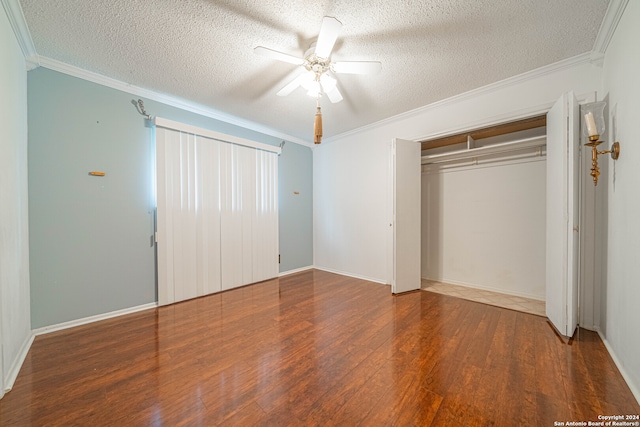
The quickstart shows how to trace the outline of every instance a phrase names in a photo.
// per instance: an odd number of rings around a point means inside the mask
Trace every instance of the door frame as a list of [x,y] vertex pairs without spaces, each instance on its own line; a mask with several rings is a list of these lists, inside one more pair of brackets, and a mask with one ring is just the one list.
[[[512,121],[516,121],[536,116],[547,114],[557,100],[553,100],[545,103],[518,110],[517,112],[509,112],[473,121],[442,131],[416,134],[405,138],[416,141],[422,141],[439,138],[471,131],[475,129],[493,126]],[[583,277],[588,277],[585,270],[589,265],[582,256],[585,244],[584,233],[581,233],[579,244],[580,256],[578,271],[579,278],[578,289],[579,319],[594,318],[594,325],[587,325],[587,330],[597,326],[600,312],[598,305],[599,287],[597,283],[584,289],[582,285]],[[387,216],[389,220],[387,238],[387,284],[391,284],[393,275],[393,190],[393,157],[389,155],[387,195],[388,202]],[[589,215],[593,216],[595,213],[585,209],[583,197],[588,193],[589,189],[586,185],[588,176],[586,172],[591,165],[585,158],[585,151],[581,145],[580,150],[579,172],[581,189],[579,193],[580,227],[582,231]],[[579,105],[597,100],[596,92],[591,91],[586,93],[575,94]],[[588,306],[583,305],[585,299],[594,302]],[[597,250],[590,259],[596,259]]]

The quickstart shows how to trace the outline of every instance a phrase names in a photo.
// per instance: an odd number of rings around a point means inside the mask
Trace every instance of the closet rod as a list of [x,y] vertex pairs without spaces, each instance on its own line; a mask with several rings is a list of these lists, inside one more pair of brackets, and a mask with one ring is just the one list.
[[509,142],[497,144],[476,148],[461,150],[445,153],[421,156],[422,164],[431,164],[471,158],[519,150],[527,148],[542,146],[546,145],[546,136],[538,136]]

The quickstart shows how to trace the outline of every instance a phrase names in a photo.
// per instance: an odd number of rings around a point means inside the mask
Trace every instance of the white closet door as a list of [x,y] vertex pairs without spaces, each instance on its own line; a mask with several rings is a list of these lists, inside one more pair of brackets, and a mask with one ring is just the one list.
[[[158,289],[158,304],[163,305],[175,302],[174,286],[173,255],[173,208],[174,204],[173,179],[173,159],[179,154],[179,143],[175,144],[173,133],[161,128],[156,128],[156,159],[157,227]],[[178,153],[172,152],[172,149]]]
[[240,171],[240,162],[239,146],[230,144],[221,144],[220,149],[220,225],[221,235],[220,241],[221,253],[221,283],[224,290],[243,285],[243,256],[242,249],[243,241],[242,237],[243,225],[241,212],[242,206],[242,185]]
[[278,272],[277,154],[260,148],[224,142],[192,133],[191,128],[186,132],[157,126],[156,135],[157,164],[158,288],[158,303],[163,305],[276,277]]
[[547,169],[546,262],[546,315],[561,334],[567,336],[572,336],[577,326],[578,318],[578,274],[579,240],[578,230],[579,218],[578,200],[579,142],[579,107],[574,95],[570,92],[562,96],[547,114]]
[[204,138],[198,138],[196,146],[197,174],[196,188],[197,196],[197,238],[196,242],[197,264],[197,296],[221,291],[220,244],[220,207],[219,195],[220,191],[219,178],[219,153],[222,143]]
[[196,217],[195,178],[196,167],[195,162],[195,135],[180,133],[179,137],[180,155],[177,167],[178,173],[174,174],[173,190],[179,199],[179,203],[174,206],[173,222],[174,234],[174,275],[180,282],[180,286],[175,286],[175,302],[197,297],[196,275],[197,267],[195,254],[196,236]]
[[222,288],[228,289],[276,277],[278,273],[277,255],[278,251],[277,169],[277,154],[230,144],[221,144],[220,157],[221,230]]
[[278,232],[278,187],[277,176],[278,160],[275,154],[262,151],[256,151],[256,176],[255,207],[253,219],[254,226],[252,254],[253,272],[253,282],[261,281],[278,276],[278,266],[277,259],[279,251]]
[[392,144],[393,190],[393,263],[392,292],[395,294],[420,289],[421,280],[421,159],[420,155],[421,145],[414,141],[395,139]]
[[236,169],[237,177],[240,183],[240,189],[241,195],[240,200],[241,206],[240,213],[242,224],[241,232],[242,250],[242,285],[255,282],[253,275],[253,250],[254,228],[254,220],[256,209],[256,150],[245,147],[238,147],[238,164]]
[[189,190],[195,185],[195,136],[162,129],[157,129],[157,165],[158,181],[157,185],[158,197],[158,229],[163,231],[158,234],[158,257],[164,261],[164,266],[159,271],[159,303],[164,304],[179,301],[197,296],[195,252],[196,236],[196,202],[194,192]]

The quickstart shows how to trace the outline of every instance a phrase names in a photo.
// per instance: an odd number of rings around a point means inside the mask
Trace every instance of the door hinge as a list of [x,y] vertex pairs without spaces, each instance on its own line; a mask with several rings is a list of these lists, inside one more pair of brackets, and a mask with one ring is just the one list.
[[278,258],[278,264],[280,264],[281,260],[281,256],[279,253]]

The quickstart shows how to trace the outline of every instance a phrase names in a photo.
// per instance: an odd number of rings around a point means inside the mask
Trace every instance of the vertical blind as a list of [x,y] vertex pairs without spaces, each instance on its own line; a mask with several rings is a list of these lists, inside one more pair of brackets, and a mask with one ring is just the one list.
[[278,203],[277,186],[279,148],[205,130],[162,119],[156,118],[157,247],[158,255],[158,299],[160,306],[272,278],[278,276]]

